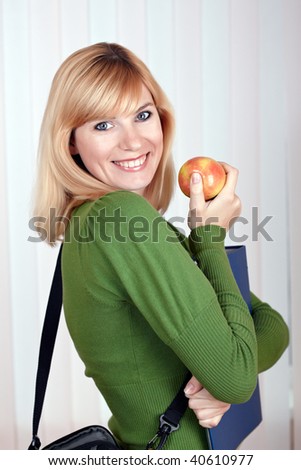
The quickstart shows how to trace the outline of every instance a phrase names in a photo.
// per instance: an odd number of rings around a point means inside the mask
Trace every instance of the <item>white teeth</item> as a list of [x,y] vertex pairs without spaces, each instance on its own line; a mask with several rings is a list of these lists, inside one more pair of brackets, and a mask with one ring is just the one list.
[[146,159],[146,155],[142,157],[135,160],[123,161],[115,161],[114,163],[118,165],[119,166],[126,168],[135,168],[143,165]]

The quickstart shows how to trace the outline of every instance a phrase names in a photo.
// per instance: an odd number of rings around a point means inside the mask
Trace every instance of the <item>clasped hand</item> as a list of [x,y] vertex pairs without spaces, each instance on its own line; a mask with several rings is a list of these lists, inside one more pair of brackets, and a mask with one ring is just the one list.
[[228,411],[231,405],[227,403],[222,402],[214,398],[202,385],[195,377],[192,377],[187,384],[184,391],[186,396],[188,399],[188,404],[189,408],[193,410],[198,420],[200,425],[206,428],[211,428],[217,426],[225,413]]

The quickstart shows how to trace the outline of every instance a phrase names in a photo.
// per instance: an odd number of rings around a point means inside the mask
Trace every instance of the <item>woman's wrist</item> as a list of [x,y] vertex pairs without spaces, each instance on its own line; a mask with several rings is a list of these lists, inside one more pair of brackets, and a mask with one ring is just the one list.
[[226,235],[226,229],[220,226],[211,224],[210,225],[200,226],[195,228],[191,230],[189,237],[189,244],[191,252],[195,254],[205,250],[206,248],[210,248],[214,247],[219,248],[224,247],[224,242]]

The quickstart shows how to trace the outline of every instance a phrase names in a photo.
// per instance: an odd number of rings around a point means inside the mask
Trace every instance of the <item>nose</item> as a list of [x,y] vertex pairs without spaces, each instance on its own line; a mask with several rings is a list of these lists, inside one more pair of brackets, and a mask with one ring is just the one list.
[[121,135],[120,146],[123,150],[132,151],[136,151],[140,149],[142,145],[142,138],[136,126],[132,124],[128,124],[130,125],[123,126]]

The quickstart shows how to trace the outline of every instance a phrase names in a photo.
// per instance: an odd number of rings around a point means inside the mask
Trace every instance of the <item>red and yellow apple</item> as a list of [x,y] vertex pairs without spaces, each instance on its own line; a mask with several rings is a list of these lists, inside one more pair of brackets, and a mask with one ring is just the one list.
[[205,200],[209,200],[215,197],[222,189],[226,180],[226,174],[222,165],[211,157],[201,156],[197,156],[185,162],[181,167],[178,174],[178,182],[181,190],[186,196],[190,197],[190,179],[193,172],[198,172],[202,175],[203,188]]

